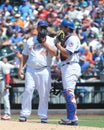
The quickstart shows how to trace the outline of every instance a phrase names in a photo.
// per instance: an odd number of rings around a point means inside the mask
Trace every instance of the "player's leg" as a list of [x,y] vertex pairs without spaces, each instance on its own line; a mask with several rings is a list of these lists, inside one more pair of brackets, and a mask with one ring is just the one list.
[[64,98],[65,96],[66,104],[67,118],[62,118],[60,124],[73,125],[78,125],[78,119],[76,113],[77,108],[76,101],[74,93],[69,90],[64,89],[63,92]]
[[64,98],[65,96],[66,103],[67,117],[67,118],[60,119],[64,122],[67,122],[67,125],[69,123],[70,124],[77,125],[78,123],[78,119],[76,115],[76,111],[77,107],[75,97],[73,93],[69,90],[64,89],[63,92]]
[[48,110],[48,100],[50,92],[51,82],[50,68],[44,68],[44,69],[39,72],[38,71],[37,78],[37,84],[36,82],[37,85],[35,86],[39,86],[37,88],[39,95],[39,101],[38,112],[39,118],[40,118],[42,123],[47,123],[48,114],[47,116]]
[[9,89],[5,90],[4,91],[5,87],[5,81],[3,79],[1,82],[1,92],[4,104],[4,115],[0,118],[4,120],[8,120],[12,117],[9,116],[11,115],[10,108],[9,94]]
[[[65,66],[67,67],[63,67],[62,70],[62,80],[64,89],[63,92],[66,102],[67,116],[67,118],[61,119],[61,124],[73,125],[77,125],[78,123],[78,119],[76,115],[76,109],[77,109],[75,96],[74,95],[75,86],[78,79],[78,75],[80,74],[80,69],[78,69],[77,65],[76,67],[75,65],[73,69],[73,66]],[[74,69],[76,69],[77,67],[77,70]],[[77,74],[75,73],[78,72]]]
[[22,106],[22,109],[20,113],[20,116],[19,121],[22,122],[26,121],[28,116],[30,116],[32,107],[31,104],[33,94],[35,87],[34,88],[35,84],[34,78],[34,74],[33,70],[28,70],[28,68],[26,73],[25,80],[25,87],[24,91],[22,95],[22,104],[21,102]]

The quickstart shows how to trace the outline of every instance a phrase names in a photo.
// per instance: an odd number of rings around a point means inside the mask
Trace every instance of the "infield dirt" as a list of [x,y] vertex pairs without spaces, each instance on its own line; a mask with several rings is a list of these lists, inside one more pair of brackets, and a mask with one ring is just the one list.
[[0,130],[104,130],[104,128],[89,127],[81,126],[68,126],[56,124],[42,124],[38,122],[35,122],[31,120],[30,122],[29,120],[26,122],[19,122],[15,120],[6,121],[0,120]]

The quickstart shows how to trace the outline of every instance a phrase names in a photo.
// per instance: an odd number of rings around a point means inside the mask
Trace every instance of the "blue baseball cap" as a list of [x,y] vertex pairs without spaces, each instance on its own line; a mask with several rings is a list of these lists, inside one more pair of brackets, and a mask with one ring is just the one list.
[[47,27],[48,26],[48,22],[45,20],[41,20],[38,22],[38,26],[46,26]]
[[61,26],[65,26],[73,30],[75,29],[75,26],[74,22],[73,22],[69,20],[65,19],[61,22]]

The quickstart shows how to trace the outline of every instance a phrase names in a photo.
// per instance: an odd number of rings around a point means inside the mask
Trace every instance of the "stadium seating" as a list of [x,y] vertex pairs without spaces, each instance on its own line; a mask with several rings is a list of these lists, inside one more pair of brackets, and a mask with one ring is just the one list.
[[4,58],[5,57],[7,57],[9,62],[12,60],[13,60],[14,54],[14,52],[7,46],[1,49],[0,50],[0,60]]

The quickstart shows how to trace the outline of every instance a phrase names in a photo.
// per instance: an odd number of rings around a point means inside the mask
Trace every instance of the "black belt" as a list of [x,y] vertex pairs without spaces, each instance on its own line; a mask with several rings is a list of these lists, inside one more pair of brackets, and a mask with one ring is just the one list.
[[63,66],[64,66],[68,64],[79,63],[77,62],[68,62],[62,65]]

